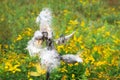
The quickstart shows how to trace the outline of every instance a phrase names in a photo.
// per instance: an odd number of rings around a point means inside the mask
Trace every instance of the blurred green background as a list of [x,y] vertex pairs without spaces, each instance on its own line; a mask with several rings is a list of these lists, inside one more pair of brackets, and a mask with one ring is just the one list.
[[[91,21],[91,22],[93,21],[97,23],[94,23],[98,26],[102,25],[105,20],[111,24],[117,24],[117,20],[118,22],[120,19],[120,5],[119,7],[120,1],[118,0],[73,0],[75,1],[69,0],[1,0],[0,3],[0,15],[1,13],[0,20],[1,18],[0,23],[0,41],[3,42],[7,43],[10,39],[11,40],[21,32],[24,28],[29,27],[33,29],[34,30],[36,30],[38,27],[35,23],[36,16],[38,15],[42,8],[43,8],[47,7],[52,9],[54,17],[54,23],[55,28],[60,28],[66,27],[69,20],[72,19],[77,19],[80,21],[84,19],[84,20],[88,22]],[[66,18],[64,18],[63,13],[64,10],[67,10],[71,12],[68,17],[67,15]],[[115,29],[118,30],[118,27]],[[98,21],[100,22],[97,22]]]

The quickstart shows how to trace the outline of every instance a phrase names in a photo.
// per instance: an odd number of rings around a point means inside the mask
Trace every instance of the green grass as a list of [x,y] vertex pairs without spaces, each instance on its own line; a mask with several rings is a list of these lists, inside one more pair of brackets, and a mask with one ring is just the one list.
[[[28,72],[33,70],[34,71],[35,71],[34,67],[28,67],[31,61],[34,65],[37,60],[33,60],[29,57],[28,53],[24,48],[26,47],[28,40],[30,40],[33,35],[34,31],[35,31],[40,28],[36,25],[35,21],[37,16],[42,9],[47,7],[51,9],[53,13],[53,21],[54,37],[56,38],[62,34],[69,34],[74,31],[77,26],[76,32],[73,38],[65,45],[61,48],[57,45],[56,46],[57,49],[60,54],[66,54],[66,51],[71,54],[75,54],[80,51],[84,51],[81,54],[81,55],[84,61],[82,64],[78,64],[76,67],[74,63],[72,67],[70,65],[66,64],[60,66],[60,69],[65,68],[66,71],[63,72],[58,70],[53,72],[51,78],[51,80],[71,80],[73,77],[73,80],[92,80],[96,79],[100,80],[112,80],[110,79],[119,80],[120,78],[120,43],[120,35],[119,37],[120,31],[120,1],[118,0],[114,1],[114,3],[110,5],[110,0],[1,0],[0,3],[0,58],[0,79],[2,80],[6,79],[13,80],[13,79],[20,80],[27,80],[32,78],[34,80],[40,80],[38,79],[44,80],[45,76],[46,75],[44,75],[37,77],[31,77],[33,76],[28,77]],[[12,73],[12,71],[7,71],[5,68],[6,64],[7,61],[13,65],[17,65],[16,61],[20,62],[19,70],[20,68],[21,72]],[[17,41],[18,35],[20,35],[22,39],[18,40]],[[74,21],[77,21],[77,24],[73,24],[75,23]],[[29,28],[33,31],[29,31],[28,29]],[[11,54],[14,56],[9,57],[7,57],[11,55]],[[73,23],[70,23],[70,21],[73,21]],[[23,60],[23,64],[22,62],[21,60]],[[75,77],[73,76],[71,75],[75,75]],[[15,53],[16,55],[12,54]],[[27,34],[29,33],[30,35]]]

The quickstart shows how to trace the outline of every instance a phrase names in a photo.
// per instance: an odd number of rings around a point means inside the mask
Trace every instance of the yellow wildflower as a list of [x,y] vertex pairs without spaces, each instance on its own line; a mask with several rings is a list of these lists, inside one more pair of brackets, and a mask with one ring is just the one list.
[[61,45],[57,46],[58,53],[59,51],[60,53],[60,50],[64,48],[64,45]]
[[93,39],[94,44],[96,41],[96,39]]
[[65,75],[64,75],[61,80],[67,80],[67,76]]
[[33,67],[35,64],[32,62],[30,62],[28,66],[29,67]]
[[6,71],[10,71],[14,73],[17,71],[18,72],[22,71],[17,67],[21,66],[19,65],[18,64],[13,66],[11,63],[12,62],[6,62],[5,65],[5,69]]
[[83,0],[79,0],[81,4],[83,1]]
[[111,36],[113,37],[111,38],[116,39],[116,36],[114,35]]
[[32,76],[39,76],[46,73],[46,70],[42,69],[40,64],[39,63],[35,63],[37,64],[34,64],[36,68],[36,71],[34,71],[28,72],[28,78],[30,74],[31,77]]
[[93,64],[95,60],[92,56],[87,56],[87,58],[85,60],[86,63],[91,62],[91,64]]
[[32,29],[30,28],[26,28],[24,32],[23,31],[23,35],[31,36],[32,35],[31,32],[32,34]]
[[61,72],[68,72],[65,66],[62,68],[61,67]]
[[68,66],[72,67],[74,65],[72,64],[68,64]]
[[77,38],[74,34],[73,39],[75,41],[77,41]]
[[107,64],[107,62],[105,61],[99,61],[94,64],[97,66],[101,66]]
[[78,66],[80,64],[77,62],[73,65]]
[[75,74],[72,74],[72,78],[75,78]]
[[98,47],[96,46],[94,46],[93,51],[98,51]]
[[120,21],[116,21],[117,24],[120,24]]
[[31,78],[29,78],[29,80],[34,80]]
[[6,43],[4,46],[7,50],[8,46]]
[[69,24],[73,25],[77,25],[78,23],[78,21],[76,20],[71,20],[70,19]]
[[1,22],[5,20],[5,18],[1,18]]
[[31,32],[29,31],[25,31],[24,34],[28,36],[31,36]]
[[112,60],[112,65],[114,66],[118,66],[118,58],[116,57],[115,56]]
[[80,25],[80,26],[84,27],[85,26],[85,22],[83,20]]
[[68,26],[66,30],[65,29],[65,33],[68,33],[71,29],[72,28]]
[[83,38],[82,35],[78,37],[77,42],[82,43],[83,41],[82,42]]
[[64,65],[66,63],[63,61],[61,61],[61,65]]
[[64,15],[66,15],[70,12],[69,11],[65,9],[66,10],[63,10]]
[[36,13],[32,12],[30,13],[33,15]]
[[5,69],[8,70],[10,66],[11,68],[12,66],[12,64],[10,62],[6,62],[5,65]]
[[33,30],[31,28],[27,28],[26,27],[27,31],[31,32]]
[[110,9],[113,11],[115,11],[115,8]]
[[103,26],[99,28],[98,27],[97,32],[103,32],[105,30],[105,26]]
[[102,78],[103,76],[103,72],[100,72],[98,75],[99,78]]
[[93,48],[93,52],[98,52],[100,55],[102,52],[102,46],[94,46]]
[[106,33],[102,36],[105,37],[109,37],[110,36],[110,32],[104,32]]
[[114,43],[118,45],[120,43],[120,39],[116,38],[117,39],[113,40]]
[[88,68],[86,68],[85,74],[86,76],[90,76],[90,72]]
[[22,38],[21,34],[20,36],[19,34],[16,40],[17,41],[21,40]]
[[20,72],[21,71],[18,67],[21,65],[14,65],[16,66],[9,67],[9,71],[12,71],[14,74],[16,71]]
[[83,43],[80,47],[82,48],[80,49],[84,49],[85,47],[85,45]]

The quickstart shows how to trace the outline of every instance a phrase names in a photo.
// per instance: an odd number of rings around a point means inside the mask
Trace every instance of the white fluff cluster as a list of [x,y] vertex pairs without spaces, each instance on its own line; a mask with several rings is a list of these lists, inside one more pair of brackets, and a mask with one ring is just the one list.
[[26,50],[27,49],[29,52],[30,56],[34,56],[40,53],[40,52],[42,45],[41,46],[42,42],[43,41],[39,40],[42,36],[42,33],[40,31],[36,31],[34,34],[33,38],[28,42]]
[[44,8],[40,13],[36,19],[36,23],[39,24],[40,28],[40,31],[43,32],[48,32],[48,38],[52,38],[53,34],[52,35],[53,32],[51,27],[52,23],[52,14],[50,13],[52,13],[50,9],[46,8]]
[[40,55],[41,63],[42,67],[46,69],[46,70],[51,72],[54,68],[57,68],[60,64],[60,57],[56,50],[55,49],[51,50],[49,50],[46,48],[45,48],[41,50]]
[[83,62],[82,58],[79,57],[79,55],[67,54],[68,55],[63,55],[62,58],[63,61],[69,63],[82,62]]
[[[39,24],[40,28],[40,30],[35,32],[33,38],[29,41],[26,49],[29,51],[30,56],[34,56],[38,54],[41,60],[40,62],[43,68],[44,68],[48,71],[51,72],[52,69],[57,68],[60,64],[60,60],[62,60],[68,63],[81,62],[83,62],[81,58],[77,55],[68,54],[66,55],[60,56],[56,50],[54,49],[56,48],[53,48],[49,50],[47,47],[52,45],[51,44],[53,44],[54,41],[52,41],[53,39],[53,32],[51,26],[52,18],[51,11],[47,8],[46,8],[42,10],[38,16],[36,20],[36,23]],[[57,45],[58,43],[62,44],[62,43],[67,41],[73,36],[74,32],[70,34],[71,35],[65,36],[60,38],[55,41]],[[43,48],[42,46],[43,41],[45,41],[46,39],[46,42],[50,40],[51,40],[51,42],[50,45],[46,45],[46,48]],[[47,33],[48,34],[47,37],[44,38],[44,36],[43,32]]]

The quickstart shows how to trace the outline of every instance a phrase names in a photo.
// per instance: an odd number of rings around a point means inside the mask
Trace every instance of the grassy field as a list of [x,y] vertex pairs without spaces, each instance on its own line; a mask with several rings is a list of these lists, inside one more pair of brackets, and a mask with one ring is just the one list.
[[0,3],[0,80],[44,80],[45,78],[45,71],[41,69],[38,63],[38,59],[37,57],[33,58],[31,58],[26,50],[25,50],[27,43],[31,38],[36,30],[39,29],[35,22],[37,16],[42,9],[47,7],[52,9],[53,15],[53,21],[54,37],[57,38],[62,34],[66,35],[72,33],[77,27],[75,35],[73,37],[69,42],[64,45],[55,45],[56,48],[60,54],[75,54],[80,53],[80,55],[83,59],[84,61],[83,63],[67,64],[63,62],[61,62],[61,66],[56,70],[52,72],[51,76],[51,80],[120,80],[120,1],[118,0],[1,0]]

